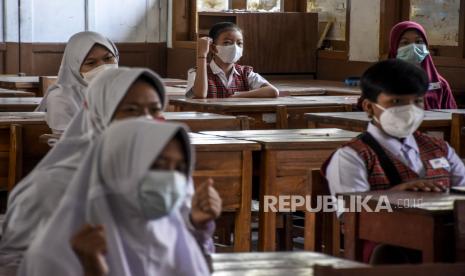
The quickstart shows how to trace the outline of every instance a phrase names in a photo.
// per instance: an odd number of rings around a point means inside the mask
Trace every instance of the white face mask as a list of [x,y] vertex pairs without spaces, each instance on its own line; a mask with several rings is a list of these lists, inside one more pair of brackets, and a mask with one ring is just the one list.
[[413,43],[408,45],[400,47],[397,52],[397,58],[414,64],[418,64],[422,63],[425,58],[429,55],[429,51],[427,46],[424,44],[417,44]]
[[174,171],[157,170],[155,171],[150,171],[141,181],[139,187],[139,200],[142,211],[147,220],[154,220],[167,215],[174,209],[179,208],[186,194],[188,184],[186,176],[178,172]]
[[385,108],[377,104],[374,104],[379,108],[383,110],[383,112],[378,121],[378,118],[374,117],[374,120],[378,122],[386,133],[391,136],[399,138],[404,138],[414,133],[418,128],[421,124],[424,118],[424,110],[413,104],[393,107]]
[[103,64],[87,72],[83,73],[82,74],[84,81],[88,84],[100,74],[100,73],[109,69],[114,69],[118,68],[118,64]]
[[217,56],[225,63],[234,63],[238,61],[242,56],[243,50],[243,48],[238,46],[237,44],[232,44],[234,45],[222,46],[216,46],[217,52]]

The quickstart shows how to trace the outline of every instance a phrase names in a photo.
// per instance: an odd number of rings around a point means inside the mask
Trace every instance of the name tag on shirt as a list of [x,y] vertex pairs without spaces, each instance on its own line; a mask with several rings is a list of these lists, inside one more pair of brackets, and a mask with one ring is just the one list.
[[434,90],[441,89],[441,87],[442,87],[440,82],[436,82],[434,83],[429,83],[429,87],[428,90]]
[[429,162],[433,169],[444,169],[448,170],[450,167],[450,165],[448,161],[445,157],[440,157],[442,158],[438,158],[430,160],[429,161]]

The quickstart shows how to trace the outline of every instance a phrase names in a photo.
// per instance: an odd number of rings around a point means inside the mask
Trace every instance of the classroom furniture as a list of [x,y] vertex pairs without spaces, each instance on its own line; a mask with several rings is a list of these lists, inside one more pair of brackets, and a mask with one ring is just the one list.
[[452,114],[450,136],[450,144],[455,150],[460,157],[465,158],[465,144],[464,146],[465,140],[465,109],[441,109],[443,110],[438,109],[433,111],[441,112],[450,113]]
[[42,100],[42,98],[40,97],[20,97],[18,98],[0,98],[0,112],[31,112],[35,110],[38,106]]
[[437,263],[433,264],[407,265],[389,265],[368,267],[355,267],[351,268],[339,267],[334,267],[327,265],[315,265],[313,275],[316,276],[381,276],[404,275],[438,276],[448,275],[449,276],[462,276],[465,270],[465,263],[456,263],[454,264]]
[[194,111],[233,115],[244,115],[253,119],[250,126],[251,129],[302,128],[307,126],[303,114],[310,112],[351,111],[357,101],[358,97],[350,96],[309,96],[307,97],[292,97],[268,98],[255,99],[251,98],[230,98],[208,99],[192,99],[182,98],[170,100],[170,104],[176,107],[176,111]]
[[17,90],[13,90],[2,88],[0,88],[0,98],[13,97],[33,97],[36,95],[32,92],[22,91]]
[[39,88],[37,96],[39,97],[43,97],[47,92],[50,86],[51,86],[56,83],[57,79],[57,76],[40,76],[39,79]]
[[245,116],[231,116],[218,114],[195,112],[164,112],[163,115],[167,121],[171,121],[183,123],[189,127],[190,131],[194,132],[212,130],[245,130],[249,129],[249,118]]
[[12,76],[8,75],[6,76],[0,76],[0,88],[2,88],[14,90],[19,90],[33,92],[37,95],[37,94],[39,90],[39,77],[35,76]]
[[311,79],[308,76],[304,78],[300,77],[296,78],[284,78],[281,76],[265,76],[265,78],[281,92],[282,92],[283,96],[287,96],[288,93],[292,96],[309,96],[318,92],[316,91],[324,92],[325,95],[330,96],[342,96],[346,95],[361,96],[361,88],[358,86],[347,86],[344,82],[340,81],[322,80],[315,80]]
[[39,137],[43,134],[50,133],[51,131],[44,121],[45,114],[41,112],[28,112],[18,113],[0,112],[0,190],[11,190],[17,182],[35,167],[35,166],[48,151],[48,146],[38,143]]
[[455,224],[454,222],[455,232],[455,262],[461,262],[465,263],[465,200],[458,200],[454,202],[454,218]]
[[[208,35],[209,29],[215,24],[219,22],[233,22],[243,31],[244,45],[244,53],[239,64],[249,65],[253,67],[256,72],[265,73],[316,73],[316,46],[318,38],[318,13],[285,13],[235,12],[198,12],[198,32],[200,37]],[[288,35],[292,33],[292,40]]]
[[393,211],[381,210],[377,212],[369,212],[362,207],[360,212],[344,212],[344,250],[345,258],[353,260],[362,260],[362,254],[363,240],[403,247],[421,251],[423,263],[434,262],[453,261],[455,248],[454,227],[454,200],[465,200],[465,195],[427,192],[391,191],[372,191],[363,193],[342,194],[347,205],[350,197],[359,196],[362,201],[367,198],[369,206],[374,210],[378,203],[388,201]]
[[165,86],[176,86],[187,85],[187,80],[183,79],[171,78],[163,78],[163,82]]
[[367,267],[367,265],[314,252],[256,252],[252,253],[219,253],[211,255],[213,274],[215,276],[264,275],[276,276],[287,275],[306,275],[310,276],[313,275],[313,267],[317,265],[330,265],[338,268]]
[[248,141],[203,134],[190,133],[191,142],[195,149],[196,157],[195,169],[193,175],[195,185],[199,185],[209,178],[214,179],[214,186],[223,200],[223,212],[235,212],[234,227],[234,240],[233,251],[240,252],[250,251],[251,247],[251,219],[252,165],[252,152],[260,150],[260,144],[252,141]]
[[[359,133],[335,129],[297,129],[295,130],[260,130],[238,131],[218,131],[200,132],[205,134],[257,142],[261,144],[262,149],[254,159],[254,170],[259,172],[260,181],[259,188],[260,209],[259,214],[259,251],[274,251],[276,247],[276,212],[264,212],[264,196],[297,195],[309,195],[308,170],[314,168],[319,168],[322,164],[338,147],[356,137]],[[313,233],[306,233],[308,238],[305,242],[304,247],[309,250],[314,250],[315,246],[310,238]],[[306,212],[306,228],[310,227],[312,215]]]
[[[332,127],[361,132],[366,130],[368,125],[371,120],[365,112],[330,112],[326,113],[308,113],[304,115],[307,121],[309,128],[323,128]],[[444,112],[425,111],[425,117],[419,129],[422,131],[443,133],[443,139],[450,142],[451,118],[451,114]]]

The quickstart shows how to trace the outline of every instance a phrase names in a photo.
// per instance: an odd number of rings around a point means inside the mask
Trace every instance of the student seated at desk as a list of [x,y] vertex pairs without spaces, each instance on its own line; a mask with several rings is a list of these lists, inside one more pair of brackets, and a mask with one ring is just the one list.
[[2,226],[3,232],[0,242],[0,266],[17,266],[21,260],[24,252],[41,227],[43,227],[55,210],[79,165],[85,152],[96,138],[114,121],[134,117],[161,118],[163,109],[165,105],[165,90],[161,79],[154,73],[148,69],[124,68],[106,70],[90,84],[86,96],[86,106],[78,112],[63,135],[57,143],[41,161],[31,173],[18,183],[9,195],[6,216]]
[[69,40],[66,46],[58,75],[57,82],[49,88],[42,101],[36,111],[46,111],[46,119],[47,123],[54,133],[62,134],[76,113],[81,109],[85,96],[85,91],[89,83],[99,74],[105,70],[111,68],[117,68],[119,54],[117,49],[113,42],[98,33],[86,31],[75,34]]
[[279,96],[279,91],[249,66],[243,66],[236,63],[242,57],[243,47],[243,37],[242,32],[235,24],[228,22],[214,24],[209,33],[209,37],[199,38],[197,42],[197,68],[189,70],[188,75],[188,81],[186,97],[197,98],[201,99],[208,98],[226,98],[230,97],[251,98],[274,98]]
[[425,95],[424,105],[426,110],[433,109],[456,109],[457,106],[449,84],[438,72],[428,49],[428,43],[425,30],[420,24],[410,21],[406,21],[397,24],[392,28],[390,36],[390,43],[389,58],[397,58],[419,66],[424,69],[428,76],[429,83],[428,90]]
[[[161,123],[143,118],[123,120],[112,124],[89,150],[64,197],[50,221],[32,242],[17,275],[77,275],[209,275],[208,266],[202,253],[212,253],[214,221],[221,213],[221,200],[210,180],[201,184],[193,196],[194,187],[191,179],[194,162],[192,149],[187,131],[179,124]],[[194,231],[193,224],[202,229],[208,229],[208,235]]]
[[[363,75],[361,81],[363,99],[363,108],[373,120],[365,132],[335,152],[323,166],[321,171],[325,174],[332,195],[373,190],[402,190],[432,192],[443,192],[451,186],[465,185],[465,166],[453,149],[445,141],[430,137],[416,130],[420,125],[424,117],[424,95],[428,88],[428,77],[422,69],[410,63],[397,59],[391,59],[371,66]],[[377,244],[366,243],[364,247],[364,260],[368,261]],[[390,262],[390,260],[380,260],[374,254],[374,262]]]

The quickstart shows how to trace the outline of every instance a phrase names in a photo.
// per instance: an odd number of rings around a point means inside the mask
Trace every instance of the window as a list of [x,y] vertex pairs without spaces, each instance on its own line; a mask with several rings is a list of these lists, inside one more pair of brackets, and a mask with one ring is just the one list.
[[347,0],[307,0],[307,12],[315,12],[319,13],[319,22],[324,23],[331,22],[332,25],[326,37],[329,40],[333,40],[346,41],[346,29],[347,7]]
[[277,12],[281,12],[281,0],[247,0],[247,10],[252,11]]
[[212,12],[224,11],[229,9],[229,0],[198,0],[197,3],[197,9],[200,13],[201,12],[205,11]]

